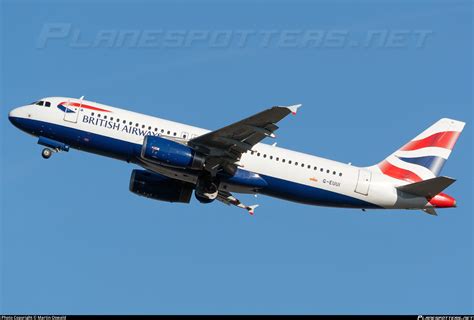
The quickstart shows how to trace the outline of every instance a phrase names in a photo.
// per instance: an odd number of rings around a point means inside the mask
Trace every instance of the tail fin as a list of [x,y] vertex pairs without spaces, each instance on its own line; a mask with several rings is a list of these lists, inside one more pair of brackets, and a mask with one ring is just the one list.
[[466,123],[451,119],[443,118],[424,131],[391,155],[377,165],[382,173],[393,178],[410,182],[417,182],[433,178],[438,176],[445,162],[448,158],[457,140]]

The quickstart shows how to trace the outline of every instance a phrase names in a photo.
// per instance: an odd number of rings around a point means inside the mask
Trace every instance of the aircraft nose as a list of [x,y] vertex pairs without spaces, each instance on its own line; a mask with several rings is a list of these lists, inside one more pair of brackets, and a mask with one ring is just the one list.
[[11,110],[8,115],[9,120],[15,127],[19,127],[20,108],[16,108],[12,110]]

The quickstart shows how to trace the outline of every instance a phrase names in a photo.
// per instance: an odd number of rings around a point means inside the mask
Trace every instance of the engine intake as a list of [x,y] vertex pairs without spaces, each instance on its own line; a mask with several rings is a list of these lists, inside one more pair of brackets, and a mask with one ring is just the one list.
[[171,140],[155,136],[146,136],[141,151],[141,156],[143,159],[152,161],[164,165],[172,167],[181,168],[194,169],[198,170],[203,168],[205,161],[204,157],[196,153],[194,149]]
[[132,171],[129,188],[132,193],[149,198],[157,200],[170,202],[189,203],[194,189],[192,185],[182,181],[176,180],[144,170],[136,170],[138,169]]

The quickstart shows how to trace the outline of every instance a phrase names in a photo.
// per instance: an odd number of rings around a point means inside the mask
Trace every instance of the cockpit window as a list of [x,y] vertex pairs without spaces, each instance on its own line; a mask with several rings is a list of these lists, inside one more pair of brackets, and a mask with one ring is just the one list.
[[48,101],[38,101],[33,103],[32,104],[32,105],[36,105],[41,106],[50,107],[51,105],[52,104]]

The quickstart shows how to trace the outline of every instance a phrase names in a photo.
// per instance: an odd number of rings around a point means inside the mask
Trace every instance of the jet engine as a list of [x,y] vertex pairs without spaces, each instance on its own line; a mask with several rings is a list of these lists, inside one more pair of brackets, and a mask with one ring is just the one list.
[[194,169],[198,170],[204,168],[205,159],[193,149],[187,146],[168,139],[163,138],[156,136],[146,136],[142,147],[141,154],[141,158],[163,165],[171,167],[179,168]]
[[133,170],[131,175],[129,188],[132,193],[149,198],[157,200],[170,202],[189,203],[194,187],[190,184],[182,181],[176,180],[145,170]]

